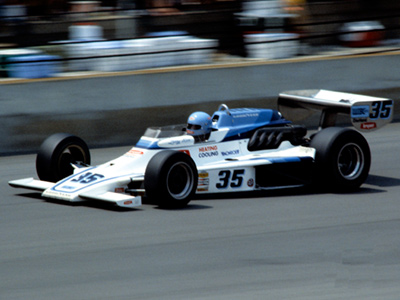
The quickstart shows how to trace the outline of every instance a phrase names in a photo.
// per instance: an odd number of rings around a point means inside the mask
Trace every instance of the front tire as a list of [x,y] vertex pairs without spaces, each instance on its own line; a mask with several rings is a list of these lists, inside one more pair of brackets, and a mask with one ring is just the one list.
[[347,191],[359,188],[365,181],[370,170],[371,160],[370,148],[365,138],[358,132],[354,130],[346,128],[330,127],[319,131],[311,140],[310,147],[315,148],[316,152],[315,162],[316,166],[316,183],[320,186],[335,191]]
[[36,168],[39,178],[44,181],[56,182],[73,174],[73,168],[71,164],[79,162],[89,165],[90,163],[90,153],[87,145],[81,138],[65,133],[57,133],[47,138],[42,144],[38,152],[36,160]]
[[197,187],[198,179],[198,174],[196,166],[192,158],[187,154],[180,152],[167,150],[158,153],[152,158],[148,164],[145,172],[144,183],[147,198],[157,203],[160,207],[171,208],[180,208],[186,206],[194,196]]

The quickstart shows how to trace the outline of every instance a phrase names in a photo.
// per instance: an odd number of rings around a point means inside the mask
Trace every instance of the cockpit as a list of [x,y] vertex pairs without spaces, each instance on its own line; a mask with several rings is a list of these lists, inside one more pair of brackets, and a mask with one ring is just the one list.
[[[229,109],[227,105],[222,104],[216,112],[212,115],[210,125],[211,131],[205,140],[197,139],[188,133],[187,124],[174,125],[159,127],[151,127],[147,129],[137,146],[147,148],[157,148],[161,145],[171,145],[171,147],[186,146],[196,143],[203,142],[219,142],[244,138],[249,137],[258,128],[270,126],[280,126],[291,123],[291,122],[283,118],[281,114],[276,110],[269,109],[247,108],[243,108]],[[186,136],[189,138],[177,138],[182,136]],[[199,114],[205,114],[200,111]],[[193,137],[193,142],[190,138]]]

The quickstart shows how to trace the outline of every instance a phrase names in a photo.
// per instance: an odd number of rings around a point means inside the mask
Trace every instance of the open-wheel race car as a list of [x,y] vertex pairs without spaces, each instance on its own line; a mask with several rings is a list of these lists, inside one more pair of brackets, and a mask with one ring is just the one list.
[[[73,135],[62,133],[52,135],[44,141],[37,155],[36,168],[39,179],[29,178],[10,181],[10,186],[42,191],[42,197],[74,202],[93,200],[110,202],[122,207],[134,208],[141,205],[143,196],[163,207],[171,208],[184,207],[196,194],[242,192],[301,186],[316,183],[321,187],[334,191],[355,189],[364,183],[369,173],[371,158],[368,142],[359,131],[366,132],[380,128],[391,121],[393,116],[393,100],[389,99],[323,90],[304,90],[281,93],[278,99],[278,109],[242,108],[229,109],[224,103],[211,116],[203,112],[195,112],[188,118],[188,124],[182,125],[148,128],[136,145],[120,157],[96,166],[90,165],[90,151],[83,140]],[[315,111],[321,111],[319,130],[308,136],[306,127],[292,124],[289,119],[297,120]],[[335,127],[337,114],[347,114],[356,130],[346,127]]]

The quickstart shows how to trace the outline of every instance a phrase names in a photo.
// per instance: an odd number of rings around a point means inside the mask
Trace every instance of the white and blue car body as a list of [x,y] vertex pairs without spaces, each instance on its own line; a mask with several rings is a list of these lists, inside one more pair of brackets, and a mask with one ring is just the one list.
[[[73,136],[62,133],[49,142],[44,154],[38,154],[37,167],[39,179],[29,178],[10,181],[10,186],[41,191],[43,197],[74,202],[93,200],[109,202],[122,207],[132,208],[142,205],[142,196],[151,198],[158,204],[168,207],[183,207],[196,195],[251,191],[302,186],[324,179],[324,184],[331,184],[339,188],[356,188],[364,182],[369,172],[370,154],[368,145],[359,131],[366,132],[380,128],[391,121],[393,116],[393,101],[388,99],[322,90],[307,90],[281,93],[278,99],[279,110],[255,108],[242,108],[230,109],[224,104],[212,115],[212,132],[206,141],[198,142],[184,130],[184,125],[148,128],[135,146],[118,158],[96,166],[90,166],[85,142]],[[308,137],[305,126],[294,125],[288,120],[308,116],[308,111],[321,110],[320,131]],[[334,126],[337,113],[349,115],[352,124],[358,131]],[[68,167],[70,171],[63,172]]]

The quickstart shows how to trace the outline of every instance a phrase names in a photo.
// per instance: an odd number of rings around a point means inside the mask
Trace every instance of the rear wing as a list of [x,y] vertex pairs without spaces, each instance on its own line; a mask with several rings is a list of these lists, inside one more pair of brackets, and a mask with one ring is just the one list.
[[342,114],[349,115],[352,125],[357,129],[361,131],[369,131],[379,129],[392,121],[393,117],[394,101],[390,99],[347,93],[324,90],[300,90],[285,92],[279,94],[278,103],[279,110],[285,118],[294,121],[298,121],[307,118],[316,111],[321,111],[320,124],[320,128],[334,126],[336,122],[337,114]]

